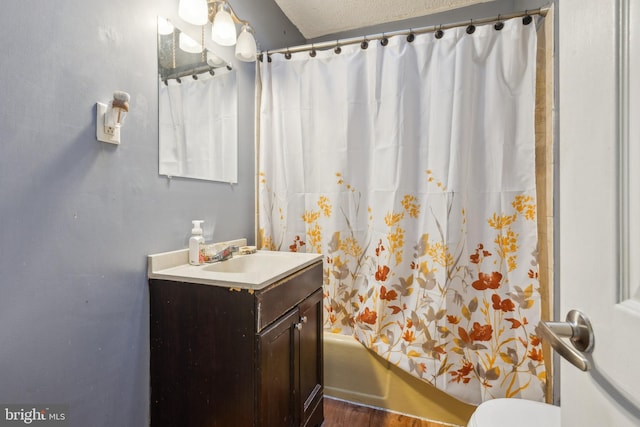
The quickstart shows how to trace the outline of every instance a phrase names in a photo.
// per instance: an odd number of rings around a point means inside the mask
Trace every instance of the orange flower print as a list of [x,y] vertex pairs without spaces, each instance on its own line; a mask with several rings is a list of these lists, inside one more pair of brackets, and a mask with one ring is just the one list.
[[378,244],[375,250],[376,256],[379,257],[381,252],[385,250],[384,246],[382,244],[382,240],[380,239]]
[[513,302],[509,299],[501,300],[501,299],[498,294],[493,294],[491,298],[493,303],[492,305],[495,310],[501,310],[504,312],[510,312],[515,310],[515,306]]
[[520,321],[514,318],[505,318],[505,320],[510,322],[511,324],[511,328],[509,329],[516,329],[520,327],[522,325]]
[[392,313],[395,314],[396,314],[402,311],[402,308],[398,306],[392,305],[389,306],[389,308],[392,309]]
[[414,342],[416,338],[415,337],[413,331],[409,330],[406,330],[403,335],[403,339],[408,342],[410,343]]
[[537,346],[540,345],[541,341],[539,337],[535,335],[531,334],[533,335],[530,335],[530,341],[533,346]]
[[543,357],[542,350],[538,350],[534,348],[533,349],[532,348],[528,354],[528,356],[529,358],[535,361],[541,362],[543,361]]
[[456,317],[458,316],[451,315],[447,315],[447,319],[449,323],[453,324],[457,324],[460,322],[460,318]]
[[[385,286],[381,286],[380,293],[380,298],[383,300],[392,301],[396,299],[398,295],[396,291],[394,290],[387,292]],[[386,279],[386,273],[385,275],[385,281]],[[377,279],[377,274],[376,277]]]
[[467,360],[463,360],[463,367],[454,372],[451,372],[453,379],[450,381],[459,383],[461,380],[465,384],[469,383],[471,379],[468,375],[473,371],[473,364]]
[[361,312],[358,316],[358,320],[371,325],[375,324],[377,319],[377,313],[374,311],[370,311],[368,307],[367,306],[362,314]]
[[495,311],[496,310],[500,310],[500,307],[501,299],[498,294],[493,294],[491,298],[493,304],[492,305]]
[[502,278],[502,274],[498,272],[492,272],[491,274],[487,274],[480,272],[477,280],[472,283],[472,287],[477,290],[496,289],[500,286],[500,282]]
[[463,327],[459,327],[458,330],[458,334],[463,343],[467,344],[471,342],[471,338],[469,336],[467,332]]
[[408,318],[407,320],[406,318],[406,326],[407,328],[411,328],[413,326],[413,322],[412,319]]
[[387,276],[390,270],[389,266],[384,265],[386,266],[378,266],[377,273],[376,271],[375,276],[376,280],[381,281],[385,281],[387,280]]
[[474,322],[473,329],[469,335],[470,338],[475,341],[489,341],[491,338],[493,332],[491,324],[484,325],[480,325],[478,322]]
[[481,263],[480,262],[480,256],[482,252],[482,257],[487,257],[493,255],[488,251],[484,250],[483,244],[478,244],[474,254],[470,255],[470,262],[477,264]]
[[298,252],[298,249],[305,245],[305,242],[302,240],[301,239],[299,235],[296,235],[293,243],[289,247],[290,252]]

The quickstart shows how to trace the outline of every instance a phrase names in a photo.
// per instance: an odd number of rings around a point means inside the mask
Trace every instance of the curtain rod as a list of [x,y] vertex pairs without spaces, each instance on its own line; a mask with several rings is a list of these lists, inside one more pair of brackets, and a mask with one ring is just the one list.
[[447,30],[453,28],[465,26],[481,25],[505,20],[533,15],[537,15],[546,16],[551,6],[545,6],[540,8],[502,15],[495,17],[476,19],[454,23],[424,27],[412,29],[381,33],[373,35],[354,37],[341,40],[331,41],[302,45],[293,47],[270,50],[260,53],[259,58],[262,62],[264,52],[269,56],[276,53],[289,54],[299,52],[320,50],[331,48],[337,48],[348,45],[360,43],[367,43],[372,40],[380,40],[395,36],[403,36],[416,35]]

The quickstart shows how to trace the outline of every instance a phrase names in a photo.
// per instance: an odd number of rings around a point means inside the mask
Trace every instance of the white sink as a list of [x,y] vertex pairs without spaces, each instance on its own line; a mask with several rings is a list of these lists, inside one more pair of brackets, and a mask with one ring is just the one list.
[[238,274],[242,275],[247,274],[258,274],[267,276],[290,270],[299,266],[301,261],[306,258],[297,253],[266,251],[260,251],[249,255],[237,255],[228,260],[209,264],[202,267],[204,271],[212,272]]
[[148,274],[149,278],[223,286],[245,289],[261,289],[293,273],[321,260],[323,255],[317,254],[269,251],[258,251],[254,254],[244,255],[235,255],[229,260],[198,266],[188,265],[188,250],[183,250],[149,256]]

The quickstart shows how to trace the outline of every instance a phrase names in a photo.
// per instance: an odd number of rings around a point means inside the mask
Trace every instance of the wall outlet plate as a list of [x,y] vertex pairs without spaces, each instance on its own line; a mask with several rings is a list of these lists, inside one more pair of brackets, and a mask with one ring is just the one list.
[[117,126],[107,126],[105,122],[106,122],[107,105],[103,103],[96,103],[96,137],[98,141],[103,142],[119,145],[120,143],[120,128]]

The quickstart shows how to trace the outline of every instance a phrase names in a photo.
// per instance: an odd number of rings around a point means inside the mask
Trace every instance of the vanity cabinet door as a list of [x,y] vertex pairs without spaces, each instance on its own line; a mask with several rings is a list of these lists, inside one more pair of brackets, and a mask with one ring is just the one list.
[[300,425],[311,427],[320,426],[323,420],[323,409],[322,405],[323,389],[323,372],[322,309],[322,290],[319,289],[299,305],[299,343],[300,382],[299,389],[300,403],[302,407],[302,419]]
[[296,307],[258,335],[259,366],[258,371],[258,391],[259,391],[257,412],[260,420],[259,425],[263,427],[280,426],[284,427],[299,425],[299,410],[296,404],[295,385],[298,381],[298,367],[296,349],[298,345],[299,337],[296,326],[299,319],[299,311]]

